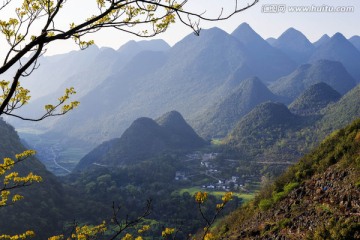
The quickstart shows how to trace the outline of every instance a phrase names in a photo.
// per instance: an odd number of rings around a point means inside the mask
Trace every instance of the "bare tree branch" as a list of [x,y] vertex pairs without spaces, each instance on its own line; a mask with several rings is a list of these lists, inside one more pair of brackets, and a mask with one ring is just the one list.
[[122,233],[127,229],[139,223],[145,218],[149,215],[151,214],[151,209],[152,201],[153,200],[149,199],[146,204],[145,210],[141,215],[134,219],[130,220],[129,220],[127,216],[124,222],[118,219],[118,214],[120,210],[120,208],[119,206],[115,207],[115,203],[113,203],[113,217],[112,219],[113,221],[119,228],[113,236],[109,238],[109,240],[113,240],[115,239]]
[[[177,19],[183,24],[193,30],[197,36],[200,32],[200,21],[207,21],[209,22],[226,20],[236,14],[246,10],[255,5],[260,0],[252,0],[247,6],[239,7],[238,0],[235,0],[234,8],[230,13],[224,14],[224,9],[222,8],[217,16],[207,16],[206,11],[199,13],[184,9],[189,0],[183,0],[178,3],[174,0],[169,1],[157,0],[101,0],[97,1],[99,13],[89,18],[77,25],[73,24],[69,29],[60,29],[56,27],[56,19],[67,0],[47,0],[38,7],[18,8],[16,12],[18,20],[10,20],[14,22],[3,22],[1,27],[7,31],[6,39],[11,48],[7,52],[2,66],[0,66],[0,75],[6,72],[23,58],[27,53],[34,53],[24,66],[21,64],[12,80],[10,90],[5,99],[0,106],[0,115],[5,114],[25,120],[35,121],[39,121],[49,116],[56,116],[64,114],[56,114],[52,111],[50,115],[46,113],[42,116],[38,118],[32,119],[20,116],[10,111],[18,109],[14,103],[9,104],[14,95],[20,78],[30,75],[37,68],[36,61],[43,52],[45,46],[51,42],[59,40],[65,40],[73,38],[76,44],[82,49],[88,47],[92,42],[81,41],[83,36],[96,32],[102,29],[111,28],[140,37],[153,37],[167,30],[168,26]],[[27,40],[35,25],[40,19],[44,19],[46,16],[40,35],[31,37],[30,41]],[[8,6],[11,0],[4,0],[0,10]]]

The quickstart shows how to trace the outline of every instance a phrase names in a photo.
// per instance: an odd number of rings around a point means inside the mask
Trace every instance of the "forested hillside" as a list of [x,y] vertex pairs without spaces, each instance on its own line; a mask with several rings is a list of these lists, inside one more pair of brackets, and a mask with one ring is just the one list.
[[325,83],[321,82],[311,86],[306,90],[296,99],[288,106],[291,111],[300,115],[312,115],[321,114],[321,110],[330,104],[337,102],[341,98],[341,94],[336,91]]
[[238,210],[221,222],[214,232],[221,239],[273,239],[277,238],[294,239],[356,239],[360,237],[360,224],[359,207],[360,191],[359,187],[360,165],[359,151],[360,147],[360,121],[357,120],[345,128],[337,131],[332,134],[319,146],[280,176],[274,183],[263,187],[260,192],[253,201]]

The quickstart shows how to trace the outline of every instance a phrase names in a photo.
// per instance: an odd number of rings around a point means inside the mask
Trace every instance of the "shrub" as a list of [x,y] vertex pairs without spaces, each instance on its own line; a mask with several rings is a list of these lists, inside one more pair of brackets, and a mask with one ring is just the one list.
[[273,204],[273,200],[271,199],[262,199],[259,203],[259,208],[263,211],[267,210],[271,208]]

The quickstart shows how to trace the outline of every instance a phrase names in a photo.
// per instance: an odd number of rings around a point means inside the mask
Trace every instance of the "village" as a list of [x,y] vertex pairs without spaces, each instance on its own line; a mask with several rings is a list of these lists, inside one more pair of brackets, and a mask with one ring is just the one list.
[[[209,153],[193,152],[195,153],[187,154],[186,157],[185,162],[192,162],[191,166],[191,170],[185,171],[177,171],[175,175],[175,181],[184,181],[193,182],[193,178],[197,177],[201,174],[205,179],[209,179],[206,181],[207,182],[195,187],[200,187],[209,191],[228,191],[245,193],[249,193],[249,186],[252,182],[256,181],[257,176],[250,174],[245,174],[239,175],[234,174],[230,176],[226,176],[225,172],[229,172],[228,169],[236,169],[236,160],[226,159],[219,161],[219,153],[215,153],[213,152]],[[222,162],[226,162],[226,164],[222,164]]]

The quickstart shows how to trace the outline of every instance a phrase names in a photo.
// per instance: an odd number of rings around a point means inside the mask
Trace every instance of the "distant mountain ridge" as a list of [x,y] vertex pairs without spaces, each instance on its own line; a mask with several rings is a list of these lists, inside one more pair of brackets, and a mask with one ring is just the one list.
[[81,159],[78,165],[76,166],[75,171],[80,171],[95,165],[106,167],[110,167],[114,166],[118,167],[132,165],[167,152],[190,151],[205,146],[206,142],[197,135],[194,130],[190,127],[179,113],[175,111],[171,111],[156,120],[144,117],[136,119],[128,129],[124,132],[120,138],[110,140],[101,144]]
[[316,49],[308,61],[312,62],[323,59],[326,59],[334,61],[338,61],[342,63],[347,70],[355,79],[358,83],[360,80],[360,51],[348,40],[340,33],[336,33],[336,34],[323,44]]
[[252,59],[252,63],[250,66],[255,75],[261,79],[265,82],[271,82],[280,77],[288,74],[296,68],[296,63],[279,49],[273,47],[251,28],[249,24],[243,23],[230,34],[234,37],[239,41],[246,47],[246,50],[251,54],[249,55]]
[[[266,41],[247,24],[241,24],[233,33],[229,34],[218,28],[203,30],[200,36],[189,35],[170,48],[164,41],[130,42],[117,51],[107,48],[92,48],[87,56],[78,57],[88,60],[79,65],[80,72],[75,71],[78,64],[71,62],[69,73],[78,92],[78,97],[73,98],[81,102],[79,108],[63,117],[50,119],[35,125],[10,121],[18,128],[33,128],[44,131],[47,137],[57,139],[60,135],[64,142],[81,142],[92,148],[104,141],[120,136],[135,119],[144,116],[155,118],[165,112],[175,109],[181,112],[196,130],[204,136],[225,136],[236,123],[235,117],[239,108],[226,107],[225,99],[231,98],[234,91],[239,90],[242,82],[249,78],[258,77],[276,95],[283,95],[281,99],[275,99],[259,88],[259,92],[264,92],[264,98],[260,95],[259,99],[290,103],[310,86],[319,82],[325,82],[337,91],[343,94],[354,86],[351,82],[349,75],[335,66],[338,72],[331,72],[331,64],[325,64],[328,60],[317,60],[311,63],[311,67],[299,67],[295,60],[291,60],[290,52],[299,57],[301,53],[313,51],[312,56],[321,55],[320,47],[311,47],[306,37],[295,29],[291,29],[281,38],[273,40],[272,44],[278,43],[278,47],[274,47]],[[42,111],[44,103],[54,102],[54,95],[62,95],[64,84],[56,92],[43,98],[41,103],[37,102],[38,109]],[[218,107],[224,101],[223,115],[215,116],[206,127],[206,118],[211,119]],[[236,113],[222,126],[214,122],[226,115],[231,116],[230,111]],[[26,113],[40,115],[35,111],[33,103],[23,108]],[[274,90],[273,86],[282,78],[288,79],[280,84]],[[321,44],[321,48],[330,43],[332,39],[328,42]],[[63,59],[70,56],[57,56]],[[290,37],[297,37],[292,42]],[[281,45],[281,40],[286,45]],[[289,52],[284,51],[288,47]],[[324,61],[323,65],[318,63]]]
[[293,60],[299,64],[302,64],[307,62],[309,58],[312,54],[314,50],[314,47],[310,41],[299,31],[293,28],[290,28],[284,32],[279,38],[274,41],[273,40],[272,46],[273,46],[281,50]]
[[327,132],[334,131],[340,128],[345,126],[353,121],[358,118],[360,118],[360,97],[359,99],[360,93],[360,85],[358,85],[350,91],[337,102],[328,106],[324,111],[324,117],[320,120],[319,126]]
[[276,94],[287,97],[293,100],[301,94],[307,88],[314,84],[321,82],[327,83],[329,85],[341,94],[345,94],[347,92],[355,86],[356,86],[356,82],[352,76],[347,72],[343,65],[339,62],[332,61],[328,60],[320,60],[310,64],[306,64],[302,65],[289,75],[281,78],[274,82],[269,88]]

